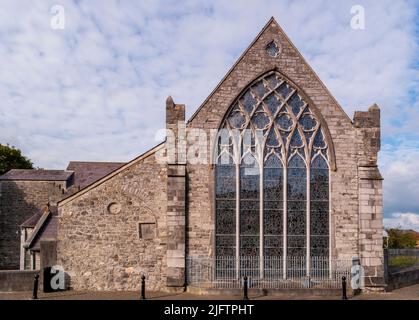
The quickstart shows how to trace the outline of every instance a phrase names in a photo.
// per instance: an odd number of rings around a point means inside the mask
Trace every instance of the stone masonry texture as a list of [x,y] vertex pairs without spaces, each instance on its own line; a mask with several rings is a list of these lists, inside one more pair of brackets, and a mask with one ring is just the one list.
[[[259,76],[271,70],[276,70],[295,83],[298,88],[308,96],[324,118],[332,139],[336,161],[336,170],[331,172],[331,231],[332,257],[339,259],[350,259],[355,256],[365,257],[362,261],[368,276],[383,277],[381,267],[383,263],[381,242],[382,234],[382,206],[381,177],[375,162],[379,148],[379,107],[374,107],[360,121],[359,117],[355,122],[361,121],[363,129],[356,127],[288,39],[275,21],[271,21],[245,54],[188,123],[187,128],[204,128],[209,136],[211,130],[219,127],[226,113],[234,100],[246,86]],[[199,256],[214,256],[214,231],[215,227],[213,201],[213,167],[206,165],[188,165],[188,202],[187,249],[188,255]],[[361,229],[360,210],[360,198],[370,194],[375,207],[368,208],[368,214],[375,210],[374,221],[368,220],[372,225],[365,229]],[[360,179],[359,170],[367,164],[374,166],[380,179],[365,181]],[[278,42],[281,52],[275,59],[268,55],[265,49],[267,44],[273,40]],[[361,238],[365,237],[367,232],[374,239],[373,243],[361,243]]]
[[48,202],[55,204],[60,200],[68,196],[68,192],[65,188],[65,182],[61,181],[16,181],[4,180],[0,182],[0,269],[7,270],[19,269],[20,237],[19,225],[39,211],[45,208]]
[[[153,154],[132,164],[121,172],[81,195],[59,207],[59,220],[57,254],[57,264],[63,266],[67,273],[70,280],[69,287],[79,290],[85,289],[92,290],[139,290],[142,274],[147,275],[147,287],[151,290],[160,290],[166,286],[166,245],[167,241],[166,210],[167,171],[164,165],[157,164]],[[145,224],[154,230],[155,237],[143,239],[140,233],[140,224]]]
[[[382,243],[383,219],[382,178],[377,166],[377,154],[380,148],[380,109],[374,104],[368,111],[356,112],[353,120],[349,118],[275,21],[271,19],[259,35],[189,121],[185,124],[185,105],[175,104],[170,96],[166,102],[166,128],[172,130],[173,135],[168,135],[166,142],[127,164],[108,176],[59,203],[59,218],[57,252],[57,263],[63,266],[70,280],[70,287],[80,290],[139,290],[141,274],[146,275],[149,290],[171,290],[182,287],[185,283],[185,258],[190,257],[213,257],[215,253],[214,234],[215,230],[214,195],[214,169],[211,163],[191,164],[186,162],[181,150],[188,147],[184,143],[184,130],[203,129],[209,138],[212,131],[218,129],[235,99],[251,82],[267,72],[275,70],[300,90],[308,99],[309,104],[322,118],[324,127],[330,134],[329,146],[334,161],[330,175],[330,192],[331,211],[330,215],[331,253],[333,259],[350,259],[357,256],[365,270],[366,284],[372,286],[382,283],[383,275],[383,254]],[[18,201],[7,200],[2,205],[2,218],[7,214],[5,210],[18,211],[18,206],[25,206]],[[281,53],[273,58],[266,51],[267,44],[273,41],[277,43]],[[2,184],[2,199],[10,199],[13,186]],[[167,164],[158,162],[156,154],[164,149],[169,160]],[[7,245],[2,244],[3,252],[14,240],[10,239]],[[207,153],[211,155],[210,143],[206,143]],[[8,220],[21,220],[13,218],[9,212]],[[10,264],[18,264],[18,259]],[[24,183],[20,188],[26,190]]]

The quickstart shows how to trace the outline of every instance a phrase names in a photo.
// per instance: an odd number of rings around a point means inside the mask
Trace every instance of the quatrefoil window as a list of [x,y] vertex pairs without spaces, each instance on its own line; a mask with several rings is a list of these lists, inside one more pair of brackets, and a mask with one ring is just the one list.
[[278,45],[275,41],[272,41],[268,43],[266,47],[266,50],[269,55],[269,56],[274,57],[274,58],[279,56],[280,50],[279,46]]

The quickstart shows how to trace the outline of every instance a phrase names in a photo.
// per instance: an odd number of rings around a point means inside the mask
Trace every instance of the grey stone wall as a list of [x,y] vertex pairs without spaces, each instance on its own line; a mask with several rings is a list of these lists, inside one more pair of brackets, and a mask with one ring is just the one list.
[[19,269],[20,259],[20,230],[19,225],[38,211],[44,208],[50,200],[52,205],[68,195],[62,183],[51,181],[6,181],[4,180],[0,182],[0,269]]
[[[349,117],[345,113],[308,65],[276,23],[272,22],[244,55],[188,124],[188,128],[201,128],[206,129],[209,136],[210,129],[218,129],[225,114],[234,100],[247,85],[263,73],[275,69],[287,77],[310,98],[313,107],[317,108],[321,113],[328,126],[333,141],[336,158],[336,164],[337,170],[331,172],[331,191],[332,211],[331,215],[332,235],[332,253],[335,258],[350,258],[358,253],[358,198],[357,153],[356,132]],[[213,254],[214,215],[212,190],[213,178],[213,169],[207,165],[188,165],[189,200],[188,251],[190,255],[201,255],[208,256]],[[268,43],[273,40],[277,41],[281,49],[281,54],[275,58],[268,55],[265,48]]]
[[147,289],[152,290],[158,290],[166,286],[166,245],[167,239],[166,216],[166,209],[167,171],[165,166],[156,163],[154,153],[149,156],[131,163],[122,171],[105,181],[98,184],[92,189],[88,189],[64,201],[59,206],[59,219],[57,253],[57,264],[63,266],[69,277],[69,286],[78,290],[139,290],[141,274],[145,274],[147,278]]
[[405,287],[414,285],[419,284],[419,267],[412,267],[407,269],[389,273],[388,276],[388,285],[387,290],[390,290],[389,291]]
[[[58,263],[62,265],[71,277],[71,286],[76,289],[109,290],[139,290],[141,273],[147,274],[149,288],[154,291],[183,285],[184,277],[185,249],[188,256],[214,256],[214,172],[211,164],[187,164],[185,172],[184,158],[178,156],[172,145],[167,150],[169,154],[175,152],[175,157],[169,160],[169,166],[157,164],[153,154],[132,163],[107,180],[63,202],[59,210]],[[332,258],[348,259],[358,255],[370,280],[382,276],[382,202],[381,179],[376,163],[377,153],[379,149],[379,111],[375,107],[364,113],[357,113],[353,123],[276,23],[272,21],[265,29],[187,124],[187,129],[204,129],[209,137],[211,129],[218,129],[226,113],[234,100],[247,85],[262,74],[275,69],[292,82],[308,97],[310,105],[321,113],[330,133],[336,164],[331,173],[331,236]],[[184,106],[175,104],[169,97],[166,107],[167,128],[173,130],[175,144],[179,146],[180,140],[177,126],[184,121]],[[266,51],[266,45],[274,39],[279,45],[282,53],[277,57],[270,57]],[[208,143],[207,148],[208,155],[212,151]]]
[[382,186],[383,180],[377,165],[377,155],[380,149],[380,111],[377,105],[372,105],[367,112],[356,112],[354,118],[354,125],[357,131],[357,140],[359,144],[358,160],[359,186],[359,247],[359,254],[361,261],[361,265],[365,268],[366,283],[372,286],[380,284],[384,285],[383,227],[383,199]]
[[185,283],[185,265],[186,253],[185,249],[186,207],[186,199],[185,195],[186,189],[186,166],[183,149],[185,145],[184,133],[185,113],[185,106],[174,103],[170,96],[166,102],[166,127],[168,131],[172,130],[174,141],[170,141],[170,136],[168,135],[167,149],[169,154],[172,153],[172,157],[168,157],[167,172],[167,209],[166,213],[167,231],[167,266],[166,273],[167,279],[166,283],[168,287],[183,287]]
[[[40,273],[38,270],[28,271],[30,270],[0,270],[0,292],[30,291],[29,292],[33,290],[34,280],[35,275]],[[28,299],[31,299],[31,294],[28,294]]]
[[[331,172],[331,242],[333,258],[346,259],[361,255],[362,261],[367,267],[367,275],[379,276],[382,272],[380,240],[382,236],[382,218],[381,181],[365,182],[360,178],[358,167],[364,163],[359,158],[376,159],[379,141],[368,139],[368,143],[353,123],[304,59],[275,22],[271,22],[214,91],[188,123],[186,128],[203,128],[210,136],[210,130],[219,128],[224,116],[234,100],[246,86],[263,73],[275,69],[293,82],[311,101],[311,106],[319,110],[327,125],[332,139],[336,162],[336,170]],[[212,256],[214,252],[214,223],[213,168],[208,165],[188,165],[188,200],[187,249],[188,255],[201,256]],[[359,194],[370,194],[372,199],[365,199],[370,203],[374,202],[374,216],[370,215],[368,222],[372,227],[369,231],[374,243],[359,242],[361,236],[364,240],[365,232],[359,232],[361,226],[360,213]],[[274,39],[279,45],[282,52],[275,59],[266,53],[266,45]],[[368,118],[364,122],[365,132],[371,132],[372,138],[377,139],[377,120]],[[372,111],[376,116],[377,110]]]

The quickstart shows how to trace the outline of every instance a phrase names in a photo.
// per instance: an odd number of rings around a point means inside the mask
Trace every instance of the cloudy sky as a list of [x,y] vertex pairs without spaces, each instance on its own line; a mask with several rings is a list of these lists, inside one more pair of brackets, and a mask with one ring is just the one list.
[[[383,140],[380,155],[380,166],[385,179],[384,190],[386,225],[419,229],[419,4],[418,0],[378,1],[351,0],[347,1],[253,1],[199,1],[195,0],[129,1],[104,0],[96,1],[35,1],[1,0],[0,5],[0,143],[9,143],[18,147],[40,168],[64,168],[69,160],[128,161],[154,145],[156,129],[164,127],[165,98],[170,94],[176,102],[187,104],[187,117],[193,113],[270,18],[273,15],[351,117],[355,110],[365,110],[375,102],[382,107]],[[365,30],[351,29],[351,7],[361,4],[365,10]],[[65,14],[65,30],[51,28],[51,20],[57,11],[51,11],[54,5],[61,5]]]

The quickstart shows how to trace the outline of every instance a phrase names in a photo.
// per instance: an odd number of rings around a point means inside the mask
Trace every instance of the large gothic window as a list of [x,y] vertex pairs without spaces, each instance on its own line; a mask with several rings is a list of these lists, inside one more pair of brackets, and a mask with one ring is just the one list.
[[230,257],[242,261],[239,265],[242,269],[247,267],[248,257],[254,258],[260,268],[269,269],[275,259],[285,262],[280,266],[289,269],[298,267],[307,273],[320,257],[328,258],[330,253],[329,244],[329,163],[328,148],[321,123],[294,86],[288,83],[276,72],[271,72],[257,80],[234,102],[221,127],[218,139],[215,170],[216,230],[216,257]]

